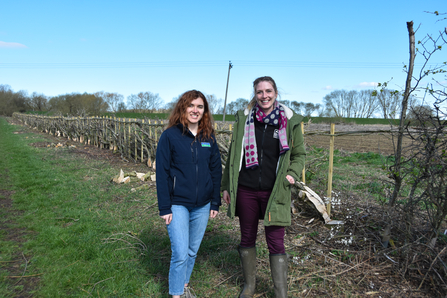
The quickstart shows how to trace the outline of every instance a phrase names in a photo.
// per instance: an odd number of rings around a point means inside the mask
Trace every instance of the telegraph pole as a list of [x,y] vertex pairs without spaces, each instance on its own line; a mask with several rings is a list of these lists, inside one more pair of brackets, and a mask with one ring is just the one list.
[[223,113],[223,121],[225,124],[225,117],[226,109],[227,97],[228,87],[229,83],[230,71],[233,66],[232,65],[230,60],[229,63],[228,74],[227,81],[225,97]]

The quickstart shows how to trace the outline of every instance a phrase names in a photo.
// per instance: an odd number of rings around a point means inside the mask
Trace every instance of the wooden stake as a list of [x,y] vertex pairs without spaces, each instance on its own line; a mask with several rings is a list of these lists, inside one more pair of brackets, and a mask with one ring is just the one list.
[[332,187],[333,167],[334,143],[335,137],[335,135],[334,137],[335,131],[335,124],[331,122],[330,137],[330,142],[329,163],[328,184],[327,197],[328,201],[326,206],[328,215],[330,216],[331,210],[331,199]]

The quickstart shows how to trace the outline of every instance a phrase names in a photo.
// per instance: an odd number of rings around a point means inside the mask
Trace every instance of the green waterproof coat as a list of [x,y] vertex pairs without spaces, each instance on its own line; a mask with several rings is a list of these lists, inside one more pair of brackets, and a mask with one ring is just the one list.
[[[292,176],[296,182],[301,177],[301,173],[304,167],[306,154],[304,144],[304,140],[300,125],[303,117],[295,113],[290,109],[283,105],[288,119],[286,129],[288,144],[290,149],[280,156],[278,163],[276,178],[268,203],[264,217],[264,226],[287,226],[291,225],[291,185],[285,177],[288,175]],[[243,151],[243,139],[245,123],[249,110],[245,109],[237,112],[231,140],[230,149],[222,179],[221,190],[227,190],[231,199],[228,209],[228,216],[233,219],[236,214],[236,199],[239,174],[242,163]]]

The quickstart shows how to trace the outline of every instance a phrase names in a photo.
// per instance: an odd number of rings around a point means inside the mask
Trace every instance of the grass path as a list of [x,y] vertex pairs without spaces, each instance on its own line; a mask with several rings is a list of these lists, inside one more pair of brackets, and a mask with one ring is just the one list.
[[[24,128],[8,124],[4,119],[0,117],[0,171],[1,175],[0,194],[2,205],[13,213],[2,212],[1,224],[3,228],[0,237],[0,297],[167,297],[167,276],[170,256],[169,241],[165,228],[159,218],[154,188],[140,192],[130,192],[132,185],[117,185],[110,183],[110,179],[120,170],[112,167],[106,160],[92,160],[71,153],[68,147],[36,147],[29,144],[47,141],[44,136],[30,133]],[[220,280],[237,273],[238,260],[234,252],[222,251],[219,244],[234,245],[237,241],[224,233],[216,221],[209,224],[194,274],[192,284],[200,296],[235,297],[240,287],[226,284],[216,287]],[[20,231],[21,236],[13,237],[13,231]],[[23,278],[11,278],[12,274],[17,274]]]

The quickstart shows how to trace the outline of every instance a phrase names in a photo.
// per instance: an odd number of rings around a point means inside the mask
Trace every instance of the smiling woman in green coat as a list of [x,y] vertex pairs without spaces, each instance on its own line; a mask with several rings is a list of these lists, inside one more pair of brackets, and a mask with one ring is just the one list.
[[295,113],[290,109],[277,101],[278,93],[275,81],[270,77],[259,77],[253,83],[254,95],[248,107],[237,112],[229,154],[222,180],[221,188],[224,201],[229,204],[228,215],[232,218],[239,216],[241,232],[241,240],[238,250],[240,255],[245,283],[240,298],[254,297],[256,280],[256,238],[259,220],[264,219],[266,239],[270,254],[269,258],[274,286],[275,297],[287,297],[287,257],[284,246],[284,239],[285,227],[291,225],[291,185],[300,178],[305,162],[305,151],[303,135],[301,131],[300,123],[303,117]]

